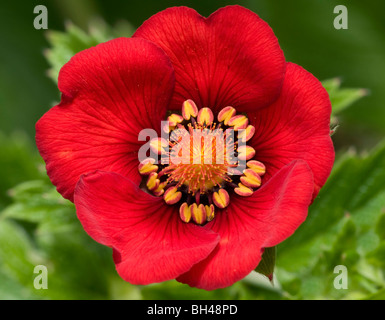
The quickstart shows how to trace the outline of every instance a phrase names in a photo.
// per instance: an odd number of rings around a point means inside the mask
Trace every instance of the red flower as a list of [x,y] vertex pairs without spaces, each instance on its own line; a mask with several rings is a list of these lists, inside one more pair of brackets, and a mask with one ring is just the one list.
[[[84,228],[93,239],[113,249],[113,256],[118,272],[123,279],[135,284],[145,284],[172,279],[209,290],[228,286],[248,275],[258,265],[264,248],[277,245],[291,235],[306,218],[308,207],[328,177],[334,160],[334,149],[329,135],[330,107],[329,96],[315,77],[297,65],[287,62],[270,27],[253,12],[238,6],[230,6],[218,10],[206,19],[187,7],[171,8],[154,15],[139,28],[132,38],[119,38],[78,53],[62,69],[59,76],[59,88],[62,93],[61,102],[46,113],[37,124],[37,145],[45,161],[49,177],[62,195],[75,203],[78,216]],[[138,159],[138,154],[144,142],[137,139],[142,129],[151,128],[161,135],[161,121],[168,118],[167,132],[193,133],[194,129],[205,137],[216,136],[215,150],[224,151],[229,146],[235,146],[238,157],[247,160],[247,168],[237,176],[232,157],[220,162],[218,156],[210,163],[156,163],[154,158]],[[169,158],[179,154],[176,149],[188,140],[154,139],[150,142],[152,150]],[[215,153],[202,142],[198,148],[186,148],[190,151],[182,160],[203,158]],[[247,144],[242,146],[229,139],[225,129],[235,130],[235,138]]]

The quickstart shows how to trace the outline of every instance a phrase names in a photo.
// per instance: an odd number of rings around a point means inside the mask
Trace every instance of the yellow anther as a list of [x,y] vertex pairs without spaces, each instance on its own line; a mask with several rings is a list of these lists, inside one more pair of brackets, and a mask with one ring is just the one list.
[[243,174],[241,170],[240,172],[240,170],[236,168],[228,167],[227,170],[227,174],[231,176],[239,176]]
[[236,131],[242,129],[246,129],[248,125],[249,122],[247,117],[244,115],[236,115],[238,116],[234,116],[228,121],[228,125],[234,127],[235,132]]
[[223,209],[227,207],[228,206],[230,202],[230,198],[228,192],[224,189],[219,189],[218,192],[214,192],[213,195],[213,201],[215,205],[219,208]]
[[241,160],[248,160],[252,159],[255,155],[255,150],[251,146],[245,145],[241,145],[243,146],[238,147],[238,158]]
[[182,116],[177,114],[172,114],[168,117],[167,121],[168,119],[169,125],[170,127],[174,127],[178,124],[182,122],[184,120]]
[[148,175],[152,173],[153,172],[157,172],[158,170],[158,166],[153,163],[155,163],[155,159],[149,158],[141,162],[138,167],[139,173],[142,175]]
[[195,203],[193,203],[190,207],[191,214],[192,218],[195,222],[196,223],[200,225],[204,223],[206,220],[206,212],[205,207],[203,204],[199,204],[199,206]]
[[184,102],[182,106],[182,115],[185,120],[190,120],[191,116],[195,118],[198,114],[198,109],[194,101],[193,101],[189,99]]
[[166,124],[162,127],[164,128],[162,128],[165,133],[169,133],[176,128],[174,127],[169,126],[168,122],[166,122]]
[[182,196],[182,194],[179,190],[178,192],[178,188],[174,186],[175,187],[170,187],[170,188],[166,190],[163,196],[165,202],[170,205],[177,203],[181,198]]
[[245,130],[240,130],[239,135],[238,133],[238,138],[241,139],[242,142],[246,142],[250,140],[253,136],[255,132],[255,127],[251,125],[248,125]]
[[151,191],[153,191],[158,188],[159,184],[160,184],[160,180],[156,178],[158,178],[158,174],[156,172],[152,172],[148,177],[147,183],[146,184],[147,188]]
[[209,205],[205,205],[206,215],[206,220],[209,222],[213,220],[215,215],[215,208],[213,204],[212,203],[209,207]]
[[214,120],[214,116],[210,108],[201,108],[198,113],[197,121],[202,127],[205,123],[207,127],[208,126],[212,124]]
[[220,122],[224,122],[225,125],[228,125],[228,121],[236,114],[236,111],[234,107],[228,106],[221,110],[218,115],[218,121]]
[[164,194],[164,190],[165,186],[169,183],[167,181],[163,181],[165,182],[159,183],[158,187],[154,190],[152,191],[155,196],[162,196]]
[[168,147],[168,142],[163,138],[155,138],[150,141],[150,147],[152,151],[160,155],[164,150],[164,149]]
[[183,222],[188,223],[191,219],[191,210],[187,203],[183,203],[180,207],[179,209],[179,213],[180,217]]
[[266,168],[264,164],[260,162],[255,160],[250,160],[252,161],[248,161],[246,165],[247,165],[248,169],[249,168],[259,175],[259,176],[263,176],[265,174],[266,170]]
[[255,172],[251,169],[248,169],[244,170],[244,176],[240,177],[240,181],[247,187],[254,188],[258,188],[261,184],[261,177]]
[[234,189],[234,192],[241,196],[246,196],[244,197],[251,196],[253,194],[253,190],[247,187],[241,183],[239,183],[237,188]]

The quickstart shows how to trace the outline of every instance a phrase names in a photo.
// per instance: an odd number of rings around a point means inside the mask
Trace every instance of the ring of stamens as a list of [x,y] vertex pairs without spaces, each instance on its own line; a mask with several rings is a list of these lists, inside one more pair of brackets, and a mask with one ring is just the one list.
[[265,166],[260,162],[254,159],[255,150],[246,144],[254,135],[255,129],[249,122],[247,117],[242,114],[237,115],[235,108],[228,106],[220,111],[215,122],[213,112],[208,108],[199,109],[192,100],[187,100],[183,103],[181,114],[171,113],[167,119],[167,124],[162,128],[169,138],[157,138],[150,141],[151,150],[161,157],[161,161],[150,157],[140,162],[138,169],[140,174],[144,177],[146,189],[155,196],[162,196],[166,204],[179,206],[179,213],[181,220],[187,223],[192,221],[199,225],[213,220],[218,211],[226,208],[230,202],[230,194],[234,192],[240,196],[251,196],[255,190],[261,186],[262,177],[265,173]]

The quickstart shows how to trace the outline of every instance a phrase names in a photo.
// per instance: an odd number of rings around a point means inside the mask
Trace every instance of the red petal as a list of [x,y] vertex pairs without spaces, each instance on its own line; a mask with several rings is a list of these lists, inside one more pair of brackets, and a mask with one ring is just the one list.
[[271,103],[278,97],[282,83],[285,70],[285,59],[274,34],[268,24],[251,11],[239,6],[229,6],[219,9],[207,18],[200,16],[195,10],[185,7],[176,7],[167,9],[151,17],[136,32],[133,37],[141,37],[154,42],[160,46],[170,58],[174,67],[176,76],[176,87],[173,102],[170,107],[175,110],[180,109],[184,100],[192,99],[201,107],[210,107],[217,111],[229,105],[236,107],[238,111],[244,111],[251,110],[265,106]]
[[62,93],[61,103],[50,110],[40,119],[36,126],[36,141],[40,152],[46,163],[48,174],[60,193],[66,198],[72,200],[74,188],[81,174],[99,169],[107,171],[113,171],[129,177],[135,182],[139,182],[137,151],[143,142],[138,142],[138,133],[145,128],[160,129],[160,122],[164,117],[174,86],[174,75],[170,62],[161,49],[146,40],[138,39],[119,38],[78,53],[61,69],[59,77],[59,88]]
[[281,168],[295,159],[304,159],[313,171],[315,184],[314,197],[318,194],[319,189],[324,185],[331,171],[334,161],[334,150],[332,141],[330,137],[330,124],[331,104],[328,94],[319,81],[311,74],[296,64],[288,63],[285,79],[281,95],[277,101],[269,107],[254,113],[248,114],[250,120],[255,129],[254,137],[249,142],[256,151],[256,159],[266,165],[266,174],[264,178],[264,183]]
[[172,207],[165,204],[162,198],[154,197],[144,192],[129,180],[117,174],[97,171],[97,172],[83,176],[77,185],[75,192],[75,203],[78,217],[87,233],[96,241],[114,249],[114,259],[118,273],[125,280],[134,284],[146,284],[173,279],[187,271],[196,263],[207,257],[217,244],[219,239],[218,235],[210,231],[190,223],[186,224],[180,220],[177,206]]
[[188,272],[176,279],[195,287],[211,290],[228,286],[241,279],[254,270],[260,261],[263,248],[274,246],[281,242],[290,236],[306,218],[313,190],[312,172],[304,161],[295,161],[280,170],[272,179],[258,190],[250,197],[240,197],[233,194],[229,207],[217,214],[213,221],[206,226],[220,235],[220,241],[218,245],[208,258],[197,264]]

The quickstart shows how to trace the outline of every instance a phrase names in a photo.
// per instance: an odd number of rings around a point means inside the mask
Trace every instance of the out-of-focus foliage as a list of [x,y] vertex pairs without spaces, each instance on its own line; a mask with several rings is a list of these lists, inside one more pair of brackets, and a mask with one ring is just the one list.
[[[384,232],[385,200],[385,170],[385,140],[371,154],[364,156],[358,156],[353,153],[347,153],[336,163],[331,176],[310,209],[308,218],[300,227],[293,236],[278,246],[277,257],[278,277],[281,281],[283,287],[292,297],[312,299],[364,298],[374,295],[385,288],[385,275],[383,265]],[[333,271],[336,265],[342,265],[347,266],[349,283],[348,290],[336,290],[333,285],[333,280],[337,276]]]
[[8,136],[0,132],[0,206],[0,210],[8,204],[10,203],[10,199],[7,194],[9,189],[22,181],[34,179],[41,177],[35,166],[39,156],[32,146],[28,138],[22,132],[16,132],[12,135]]
[[368,93],[366,89],[345,88],[341,88],[341,80],[338,78],[331,78],[333,79],[326,80],[322,82],[324,88],[328,91],[333,108],[332,109],[332,115],[336,115],[340,113],[345,109],[361,98],[367,95]]
[[[0,12],[0,36],[2,40],[0,53],[0,299],[385,299],[385,142],[382,138],[385,133],[385,23],[383,17],[385,4],[382,0],[366,2],[356,0],[333,2],[301,0],[285,1],[273,0],[245,0],[235,2],[249,8],[257,13],[270,24],[278,38],[288,60],[302,65],[320,79],[329,93],[333,107],[332,130],[339,126],[333,137],[337,153],[336,164],[328,181],[310,208],[308,218],[295,234],[276,248],[276,266],[272,283],[265,277],[255,273],[228,288],[207,292],[174,281],[146,286],[134,286],[125,282],[117,275],[112,261],[111,250],[94,242],[84,231],[76,217],[74,206],[60,196],[47,178],[43,164],[34,145],[34,126],[39,117],[60,98],[56,83],[60,68],[78,51],[119,36],[130,36],[136,27],[152,14],[172,5],[187,5],[207,16],[219,7],[235,3],[227,0],[212,2],[198,0],[181,2],[168,0],[131,1],[73,0],[58,1],[46,0],[22,5],[8,1],[3,3]],[[39,4],[47,5],[49,15],[49,31],[35,30],[33,26],[33,8]],[[333,26],[333,8],[338,4],[345,4],[349,10],[349,30],[335,30]],[[48,290],[33,287],[35,265],[45,265],[48,270]],[[342,264],[348,269],[348,289],[336,289],[333,285],[336,275],[334,267]],[[270,260],[265,260],[258,271],[267,274],[272,270]]]
[[133,27],[127,22],[120,22],[119,25],[114,28],[109,27],[102,19],[91,20],[87,33],[72,23],[67,23],[65,32],[55,31],[48,31],[46,35],[51,47],[45,51],[45,55],[51,66],[51,69],[47,72],[53,81],[57,82],[59,71],[64,64],[70,60],[70,58],[78,52],[106,41],[122,36],[129,37],[133,32]]

